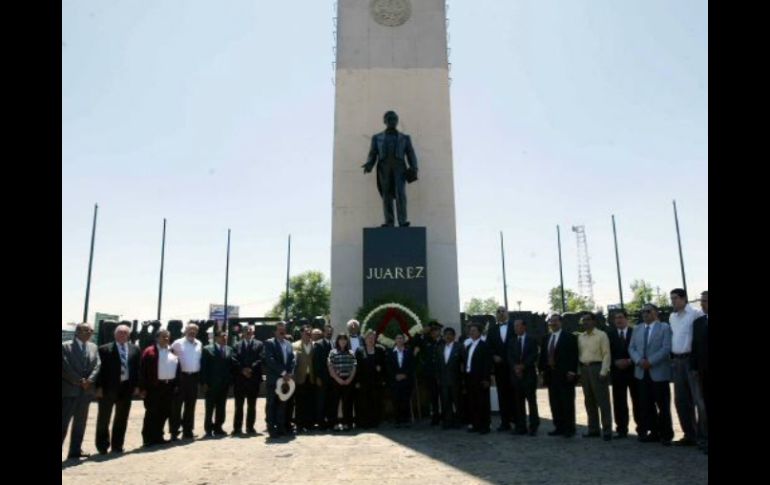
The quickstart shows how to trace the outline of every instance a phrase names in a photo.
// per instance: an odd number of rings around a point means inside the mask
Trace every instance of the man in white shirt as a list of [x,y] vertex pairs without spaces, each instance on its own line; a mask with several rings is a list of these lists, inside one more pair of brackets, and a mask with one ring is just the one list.
[[195,439],[193,432],[194,426],[195,407],[197,400],[203,347],[201,341],[196,338],[199,328],[195,323],[188,323],[185,329],[185,335],[172,343],[171,349],[178,358],[181,369],[180,380],[180,392],[175,397],[170,421],[172,442],[178,440],[180,428],[181,426],[183,439]]
[[145,407],[145,414],[142,431],[144,447],[148,447],[168,442],[163,437],[163,429],[166,421],[171,416],[173,404],[173,398],[179,382],[178,371],[179,358],[171,351],[169,344],[170,335],[168,330],[162,329],[158,331],[156,344],[149,347],[142,354],[138,384]]
[[444,340],[442,344],[437,345],[438,359],[438,365],[437,374],[440,390],[442,417],[442,428],[446,429],[459,427],[458,416],[461,410],[460,394],[462,383],[463,351],[462,343],[455,341],[456,333],[452,327],[446,326],[443,332]]
[[[692,308],[687,302],[687,295],[684,289],[677,288],[669,292],[674,312],[669,316],[669,321],[672,332],[672,377],[674,388],[675,405],[684,437],[673,444],[677,446],[693,446],[697,444],[701,446],[705,444],[706,432],[705,406],[697,377],[694,372],[690,372],[690,356],[692,348],[693,322],[698,318],[704,315],[702,311]],[[698,411],[697,422],[695,410],[697,406]]]
[[471,425],[467,431],[472,432],[477,432],[481,434],[486,434],[490,432],[490,393],[489,389],[493,370],[493,364],[491,352],[486,342],[481,339],[481,324],[473,322],[468,325],[468,332],[472,342],[465,348],[464,363],[468,398],[469,416]]

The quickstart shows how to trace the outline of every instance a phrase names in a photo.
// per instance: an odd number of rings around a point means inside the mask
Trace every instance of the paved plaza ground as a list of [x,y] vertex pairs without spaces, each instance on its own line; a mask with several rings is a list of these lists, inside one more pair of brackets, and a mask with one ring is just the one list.
[[[96,455],[94,440],[97,405],[92,403],[83,450],[93,456],[78,462],[65,461],[68,441],[62,449],[62,484],[203,484],[219,485],[235,483],[254,484],[276,483],[281,485],[331,482],[385,484],[461,484],[484,483],[509,484],[700,484],[708,482],[708,457],[691,447],[681,448],[639,443],[633,433],[628,439],[608,441],[581,438],[587,422],[581,389],[577,388],[576,402],[578,433],[573,439],[546,436],[552,427],[546,389],[538,389],[538,402],[542,423],[537,437],[519,436],[494,431],[500,419],[493,415],[493,433],[486,435],[471,434],[463,430],[440,430],[424,421],[408,429],[395,429],[387,422],[376,432],[301,435],[294,438],[269,443],[264,427],[264,399],[258,401],[258,430],[263,435],[244,438],[230,437],[177,442],[145,450],[141,448],[141,427],[144,411],[141,401],[134,401],[130,415],[124,455]],[[196,406],[195,434],[202,434],[204,402],[200,399]],[[230,398],[227,408],[226,432],[232,429],[233,402]],[[672,404],[676,440],[682,436]]]

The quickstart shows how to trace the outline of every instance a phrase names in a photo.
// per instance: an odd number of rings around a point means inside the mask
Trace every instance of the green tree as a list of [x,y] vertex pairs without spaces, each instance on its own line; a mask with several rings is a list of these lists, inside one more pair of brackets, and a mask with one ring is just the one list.
[[582,297],[572,290],[570,289],[564,289],[565,297],[567,301],[567,309],[562,309],[561,290],[561,286],[558,286],[551,289],[549,293],[550,310],[557,312],[566,312],[593,311],[595,308],[595,304],[586,297]]
[[279,301],[268,314],[267,316],[283,318],[287,307],[289,318],[311,318],[321,315],[328,315],[330,310],[330,283],[320,271],[308,271],[290,278],[288,301],[285,291],[280,294]]
[[465,313],[469,315],[478,315],[489,314],[494,315],[497,309],[500,305],[498,301],[493,297],[488,298],[484,300],[474,297],[465,303]]
[[632,281],[630,287],[633,293],[632,301],[627,304],[626,308],[629,313],[634,314],[640,311],[643,305],[647,303],[652,303],[661,308],[670,307],[670,301],[667,294],[661,293],[659,287],[653,288],[652,284],[642,279]]

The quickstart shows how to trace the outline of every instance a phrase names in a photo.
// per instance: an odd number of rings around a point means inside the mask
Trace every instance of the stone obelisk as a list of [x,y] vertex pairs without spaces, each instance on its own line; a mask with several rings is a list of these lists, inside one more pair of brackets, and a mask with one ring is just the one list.
[[339,332],[363,303],[363,227],[378,227],[382,222],[382,203],[375,187],[374,177],[364,175],[361,165],[366,161],[372,135],[383,130],[383,114],[390,109],[396,111],[400,117],[399,130],[410,135],[419,158],[419,180],[407,187],[409,219],[412,225],[426,227],[428,303],[430,315],[444,324],[458,328],[460,311],[457,266],[456,233],[447,47],[446,10],[444,0],[338,0],[337,27],[335,118],[333,163],[333,193],[331,281],[332,289],[331,316],[333,326]]

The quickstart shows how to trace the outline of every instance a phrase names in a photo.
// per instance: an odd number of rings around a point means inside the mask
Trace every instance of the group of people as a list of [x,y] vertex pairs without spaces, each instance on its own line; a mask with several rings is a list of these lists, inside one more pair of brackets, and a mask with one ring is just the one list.
[[[547,388],[554,427],[548,435],[575,436],[575,385],[582,383],[589,426],[585,437],[600,437],[611,441],[613,408],[618,439],[627,437],[629,425],[628,394],[639,441],[671,444],[673,436],[669,384],[673,379],[676,406],[684,436],[677,445],[699,445],[707,454],[708,292],[701,294],[702,312],[689,307],[684,289],[670,292],[674,311],[666,324],[658,321],[658,308],[648,303],[642,311],[643,325],[630,326],[625,310],[615,313],[614,327],[605,332],[597,328],[594,314],[586,313],[581,320],[584,331],[577,336],[561,329],[561,315],[554,313],[548,319],[550,333],[541,341],[527,333],[527,323],[519,318],[510,323],[506,308],[498,308],[494,325],[468,324],[466,340],[458,339],[454,329],[432,321],[425,333],[408,340],[406,335],[396,335],[394,348],[388,350],[376,343],[377,334],[370,330],[361,335],[358,321],[348,321],[347,332],[334,335],[330,324],[319,330],[304,326],[296,343],[289,340],[285,323],[277,323],[274,336],[262,342],[255,338],[253,326],[244,326],[241,340],[229,347],[225,327],[214,328],[213,343],[204,347],[196,337],[200,328],[193,322],[185,327],[184,336],[171,343],[168,330],[158,330],[155,343],[142,351],[129,340],[131,329],[123,324],[115,329],[115,341],[98,347],[89,340],[93,331],[88,323],[78,324],[74,340],[62,343],[62,447],[72,421],[68,459],[89,456],[81,449],[91,398],[99,399],[95,445],[99,453],[122,453],[128,417],[134,397],[142,398],[145,409],[142,433],[144,447],[194,437],[195,408],[200,387],[205,397],[204,436],[224,436],[226,402],[232,387],[235,409],[230,435],[256,435],[256,399],[264,379],[266,400],[265,417],[270,437],[321,430],[371,429],[382,424],[385,402],[391,402],[396,427],[409,427],[413,421],[412,397],[415,387],[426,391],[432,425],[456,429],[467,423],[469,432],[490,433],[490,386],[497,389],[501,421],[498,431],[536,437],[540,423],[536,394],[539,371]],[[164,439],[167,422],[170,439]],[[288,399],[288,387],[296,388]]]

